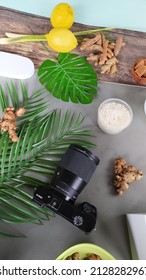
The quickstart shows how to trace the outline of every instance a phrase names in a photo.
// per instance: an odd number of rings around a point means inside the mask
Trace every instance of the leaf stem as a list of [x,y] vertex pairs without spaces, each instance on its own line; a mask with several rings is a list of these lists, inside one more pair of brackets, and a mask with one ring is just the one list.
[[[45,34],[40,35],[40,34],[29,35],[25,34],[27,35],[12,33],[6,33],[4,34],[8,37],[6,38],[1,38],[0,40],[0,44],[10,44],[15,43],[30,42],[43,41],[47,41]],[[101,28],[88,30],[82,31],[73,32],[74,35],[77,36],[85,35],[89,34],[93,34],[98,32],[107,31],[105,30],[110,30],[113,28],[109,27],[104,27],[106,28]]]
[[[17,33],[16,37],[10,35],[10,37],[8,38],[1,38],[0,40],[0,44],[8,44],[17,43],[28,42],[43,41],[47,41],[46,37],[44,36],[46,35],[21,35],[20,33],[19,38]],[[9,32],[8,34],[10,34]]]
[[92,34],[98,32],[109,30],[114,29],[110,27],[106,27],[108,28],[103,28],[95,29],[87,30],[83,31],[73,32],[75,36],[81,35]]

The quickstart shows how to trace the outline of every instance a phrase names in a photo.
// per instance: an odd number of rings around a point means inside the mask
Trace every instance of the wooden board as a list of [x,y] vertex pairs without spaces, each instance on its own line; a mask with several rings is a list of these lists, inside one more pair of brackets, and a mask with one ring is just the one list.
[[[99,70],[97,69],[98,76],[100,81],[104,81],[135,85],[137,84],[132,78],[131,71],[133,63],[138,59],[142,58],[146,58],[146,32],[141,32],[122,29],[113,29],[107,32],[111,40],[115,40],[119,35],[123,35],[124,40],[126,44],[122,49],[118,57],[119,61],[118,68],[118,73],[112,76],[98,73]],[[5,37],[5,32],[10,32],[24,34],[47,34],[52,27],[50,23],[50,19],[48,18],[30,14],[21,12],[20,11],[8,9],[4,7],[0,6],[0,38]],[[4,51],[23,55],[30,58],[34,63],[36,70],[43,61],[49,58],[49,52],[52,50],[49,50],[47,42],[40,43],[40,42],[28,42],[26,43],[19,43],[11,45],[0,45],[0,51]],[[75,23],[74,24],[71,31],[78,31],[92,29],[101,28],[99,27],[91,26]],[[88,54],[80,51],[78,46],[74,52],[84,56]]]

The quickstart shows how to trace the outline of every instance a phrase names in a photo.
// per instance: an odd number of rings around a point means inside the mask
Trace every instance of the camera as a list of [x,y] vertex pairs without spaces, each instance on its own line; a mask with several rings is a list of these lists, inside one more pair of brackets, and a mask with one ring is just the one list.
[[75,205],[75,202],[78,196],[83,190],[89,181],[93,174],[96,168],[99,163],[99,159],[92,152],[85,148],[79,145],[71,144],[62,158],[58,166],[50,184],[46,187],[40,186],[35,190],[33,200],[42,207],[46,206],[70,222],[75,226],[87,233],[94,229],[96,224],[97,212],[96,207],[86,201],[78,205]]

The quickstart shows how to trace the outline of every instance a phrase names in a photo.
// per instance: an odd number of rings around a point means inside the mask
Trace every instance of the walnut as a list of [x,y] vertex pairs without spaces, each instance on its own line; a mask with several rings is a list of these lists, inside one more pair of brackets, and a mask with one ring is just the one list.
[[[78,252],[76,252],[71,255],[67,256],[65,260],[81,260],[80,253]],[[99,255],[92,253],[86,255],[88,256],[83,259],[85,260],[101,260],[101,257]]]
[[100,256],[92,253],[93,254],[89,254],[87,258],[89,260],[101,260]]

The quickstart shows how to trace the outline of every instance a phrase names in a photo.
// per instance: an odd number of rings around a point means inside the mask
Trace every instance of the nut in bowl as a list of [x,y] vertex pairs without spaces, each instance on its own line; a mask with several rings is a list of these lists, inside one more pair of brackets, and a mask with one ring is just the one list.
[[111,99],[107,99],[101,103],[98,109],[98,115],[97,119],[98,125],[102,131],[103,131],[108,134],[116,134],[120,132],[126,128],[131,124],[133,117],[133,113],[131,107],[124,101],[120,99],[114,98],[109,98]]
[[[57,260],[92,260],[115,260],[115,258],[108,252],[102,248],[97,246],[97,245],[89,243],[82,243],[71,247],[66,250],[60,255],[57,258]],[[73,254],[76,258],[72,258]]]

